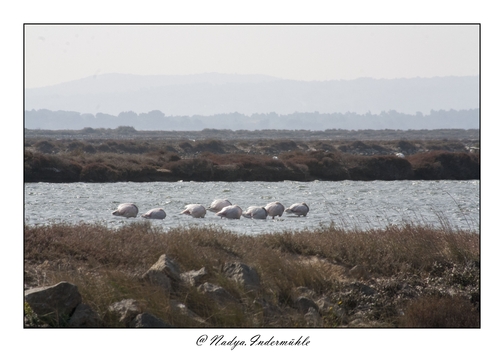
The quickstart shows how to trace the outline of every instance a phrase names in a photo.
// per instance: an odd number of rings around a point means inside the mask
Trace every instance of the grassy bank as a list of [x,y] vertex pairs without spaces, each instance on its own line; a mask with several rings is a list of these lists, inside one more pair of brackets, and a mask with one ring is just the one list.
[[[296,307],[296,298],[303,295],[317,303],[320,316],[317,327],[479,327],[479,256],[479,235],[475,233],[410,225],[389,227],[383,230],[349,231],[334,227],[250,236],[240,235],[217,228],[189,227],[165,231],[146,223],[112,229],[99,225],[82,224],[78,225],[58,224],[25,228],[25,286],[34,287],[68,281],[77,285],[85,303],[98,313],[107,326],[115,326],[115,322],[109,317],[107,307],[114,302],[130,298],[138,300],[146,311],[175,327],[200,326],[173,308],[172,302],[179,301],[213,327],[305,327],[314,325]],[[183,272],[205,268],[208,272],[207,281],[222,287],[234,297],[236,302],[221,306],[194,287],[184,286],[169,294],[158,287],[139,279],[164,253],[175,261]],[[256,269],[260,278],[260,290],[247,292],[244,287],[226,277],[221,270],[226,262],[242,262]]]
[[[479,153],[469,153],[462,141],[342,141],[334,140],[314,141],[274,140],[226,141],[214,139],[197,141],[182,140],[174,141],[151,140],[59,140],[26,138],[25,142],[24,173],[25,182],[108,182],[195,181],[281,181],[285,180],[302,181],[323,180],[429,180],[452,179],[459,180],[480,179],[480,162]],[[405,157],[395,156],[400,151]]]

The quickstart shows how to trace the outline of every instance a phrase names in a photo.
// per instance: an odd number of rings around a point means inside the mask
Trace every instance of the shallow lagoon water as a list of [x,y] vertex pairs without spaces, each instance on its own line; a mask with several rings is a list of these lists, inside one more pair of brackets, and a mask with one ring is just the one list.
[[[204,182],[98,183],[25,183],[25,224],[38,225],[61,222],[78,223],[100,223],[110,227],[118,227],[129,223],[149,221],[165,229],[191,225],[218,226],[238,233],[255,234],[291,230],[311,229],[332,224],[349,229],[383,228],[389,225],[399,225],[407,223],[429,225],[440,227],[444,225],[479,232],[479,180],[465,181],[344,181],[336,182],[324,181],[302,182],[291,181],[279,182]],[[297,202],[305,202],[311,207],[307,217],[299,217],[284,213],[281,218],[258,220],[242,218],[238,220],[221,219],[209,211],[203,220],[180,214],[186,204],[200,203],[207,207],[216,198],[225,198],[238,205],[244,210],[251,205],[263,206],[272,201],[279,201],[286,207]],[[122,218],[111,215],[118,204],[133,201],[140,209],[138,218]],[[163,220],[146,220],[139,215],[157,207],[163,208],[168,216]]]

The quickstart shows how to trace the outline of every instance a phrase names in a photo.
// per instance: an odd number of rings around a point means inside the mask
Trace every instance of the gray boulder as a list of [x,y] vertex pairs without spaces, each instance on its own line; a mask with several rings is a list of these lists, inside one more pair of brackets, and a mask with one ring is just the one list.
[[82,303],[77,306],[68,323],[68,327],[103,327],[104,325],[98,314],[88,305]]
[[229,292],[220,286],[206,282],[198,287],[198,291],[203,293],[207,295],[220,304],[236,303],[237,301]]
[[25,300],[34,312],[40,319],[51,323],[62,324],[66,323],[78,305],[83,301],[76,285],[63,281],[55,285],[30,289],[24,292]]
[[317,305],[312,299],[302,296],[301,296],[296,299],[295,298],[294,304],[297,309],[302,313],[305,314],[309,311],[310,308],[314,308],[317,312],[319,311],[319,307]]
[[141,313],[143,314],[139,314],[129,323],[129,327],[139,328],[146,327],[150,328],[153,327],[172,327],[155,316],[151,314],[147,313]]
[[177,264],[172,260],[168,258],[166,254],[162,254],[158,260],[147,272],[143,274],[142,279],[148,281],[152,284],[159,286],[163,288],[168,292],[172,292],[177,284],[181,279],[180,275],[180,271]]
[[197,286],[201,284],[203,280],[207,278],[208,276],[208,272],[205,267],[204,267],[199,270],[198,271],[194,270],[187,272],[182,273],[180,276],[181,280],[190,286]]
[[237,262],[233,262],[231,263],[227,263],[224,265],[223,272],[225,276],[237,282],[245,287],[245,289],[255,291],[260,288],[260,280],[257,271],[253,268],[243,263]]
[[180,302],[173,300],[169,302],[171,303],[170,304],[172,311],[183,316],[187,318],[189,323],[188,325],[191,326],[195,325],[198,326],[210,326],[210,324],[208,323],[201,317],[189,309],[188,309],[186,305]]
[[133,299],[126,299],[119,302],[115,302],[108,307],[110,313],[117,316],[120,323],[126,326],[128,326],[131,322],[136,316],[142,313],[142,308],[139,302]]

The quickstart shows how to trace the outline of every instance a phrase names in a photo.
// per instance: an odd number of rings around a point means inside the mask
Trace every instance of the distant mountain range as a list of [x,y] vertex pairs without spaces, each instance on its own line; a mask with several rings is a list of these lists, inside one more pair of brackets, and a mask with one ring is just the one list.
[[331,114],[336,113],[377,114],[390,111],[414,115],[418,112],[425,114],[439,110],[469,110],[479,108],[479,76],[394,79],[379,79],[363,78],[352,80],[306,81],[287,80],[263,75],[240,75],[209,73],[195,75],[173,76],[146,76],[119,74],[103,74],[52,86],[25,90],[25,110],[73,111],[82,114],[107,114],[117,116],[123,112],[133,112],[138,115],[157,110],[168,116],[206,116],[236,113],[246,115],[275,113],[281,115],[300,113],[312,113]]

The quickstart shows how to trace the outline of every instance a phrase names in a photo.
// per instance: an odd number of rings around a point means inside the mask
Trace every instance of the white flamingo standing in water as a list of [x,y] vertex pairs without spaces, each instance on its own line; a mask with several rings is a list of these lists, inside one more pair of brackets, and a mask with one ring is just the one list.
[[225,207],[219,212],[216,215],[221,217],[221,219],[224,217],[230,219],[240,219],[240,218],[242,214],[242,209],[237,205],[230,205]]
[[226,199],[216,199],[211,203],[210,207],[207,208],[208,211],[214,212],[216,213],[221,211],[224,207],[232,205],[230,201]]
[[266,205],[265,208],[269,216],[271,216],[274,220],[275,216],[277,216],[281,217],[283,213],[285,208],[280,202],[276,201],[277,202],[272,202]]
[[113,212],[112,211],[112,215],[116,216],[120,216],[128,218],[131,217],[136,217],[138,213],[138,208],[135,204],[131,203],[123,203],[118,205],[117,209]]
[[166,212],[161,208],[155,208],[150,210],[146,213],[141,215],[143,218],[154,219],[164,219],[166,216]]
[[185,209],[179,214],[184,214],[192,216],[194,218],[204,218],[206,214],[206,210],[204,206],[200,204],[189,204],[185,206]]
[[306,217],[307,214],[309,210],[309,208],[307,204],[303,202],[304,203],[297,203],[293,204],[284,211],[287,213],[291,213],[298,216],[298,217],[301,216],[301,215]]
[[243,217],[255,219],[266,219],[268,215],[268,214],[267,210],[263,207],[257,206],[250,206],[242,215]]

